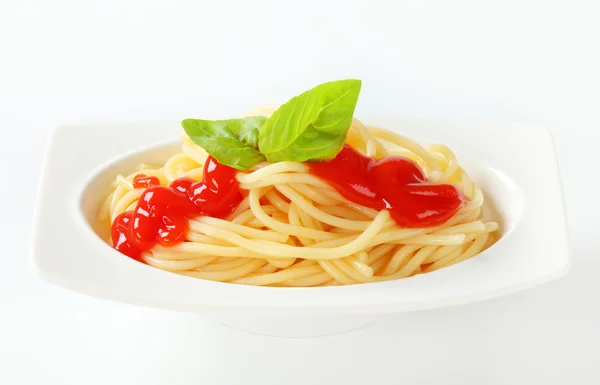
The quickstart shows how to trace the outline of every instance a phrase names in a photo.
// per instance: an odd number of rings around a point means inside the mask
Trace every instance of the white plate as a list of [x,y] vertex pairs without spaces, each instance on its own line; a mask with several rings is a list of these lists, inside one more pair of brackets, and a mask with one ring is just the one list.
[[228,324],[261,333],[284,335],[305,335],[326,334],[355,328],[374,321],[386,314],[456,305],[505,295],[538,285],[566,273],[570,265],[562,192],[552,138],[546,130],[533,125],[480,122],[464,122],[395,118],[362,119],[366,123],[388,128],[425,143],[442,142],[454,149],[461,164],[484,191],[489,209],[493,206],[501,216],[503,236],[494,246],[468,261],[431,273],[394,281],[341,287],[297,288],[275,288],[246,286],[206,281],[165,272],[137,262],[116,252],[99,237],[92,226],[100,202],[109,191],[110,183],[118,173],[131,173],[140,162],[159,164],[178,149],[176,140],[182,133],[179,122],[152,122],[61,126],[54,130],[48,143],[38,197],[30,265],[43,279],[74,291],[117,301],[176,310],[213,314]]

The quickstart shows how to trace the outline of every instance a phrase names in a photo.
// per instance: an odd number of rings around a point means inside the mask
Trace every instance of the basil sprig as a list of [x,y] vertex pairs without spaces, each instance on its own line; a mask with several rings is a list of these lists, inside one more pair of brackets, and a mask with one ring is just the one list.
[[240,170],[245,170],[266,159],[271,162],[290,161],[312,161],[333,159],[341,150],[351,123],[361,87],[361,80],[349,79],[324,83],[291,99],[276,110],[270,118],[256,117],[216,121],[193,119],[187,119],[182,122],[185,131],[190,138],[220,162]]
[[265,156],[258,151],[257,146],[259,134],[259,130],[264,124],[267,119],[259,116],[239,119],[221,120],[213,120],[187,119],[182,121],[182,125],[186,133],[190,139],[203,148],[220,163],[240,170],[244,170],[248,169],[258,162],[265,160]]

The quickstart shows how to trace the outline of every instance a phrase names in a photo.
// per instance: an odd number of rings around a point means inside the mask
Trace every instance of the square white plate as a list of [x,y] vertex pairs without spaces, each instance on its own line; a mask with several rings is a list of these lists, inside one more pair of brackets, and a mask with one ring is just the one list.
[[102,199],[109,191],[110,183],[118,173],[132,172],[140,162],[159,163],[178,150],[176,141],[182,133],[179,122],[151,122],[61,126],[53,131],[47,147],[38,197],[30,266],[44,279],[74,291],[123,302],[178,310],[215,313],[234,317],[242,312],[247,315],[311,315],[332,316],[394,313],[461,304],[507,294],[538,285],[566,273],[570,265],[562,194],[555,152],[551,136],[544,128],[524,124],[450,121],[397,118],[362,119],[366,123],[395,130],[424,143],[441,142],[454,149],[459,161],[501,213],[504,235],[494,246],[468,261],[431,273],[400,280],[354,286],[311,288],[277,288],[245,286],[206,281],[168,273],[134,261],[116,252],[101,239],[90,225]]

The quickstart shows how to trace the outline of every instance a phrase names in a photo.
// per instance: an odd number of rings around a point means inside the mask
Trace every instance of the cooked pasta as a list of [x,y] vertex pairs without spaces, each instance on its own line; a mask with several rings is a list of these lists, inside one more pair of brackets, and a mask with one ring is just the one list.
[[[415,161],[430,183],[447,183],[458,187],[466,199],[464,205],[443,224],[431,227],[411,228],[399,226],[387,209],[378,210],[350,201],[328,183],[311,172],[305,162],[284,161],[273,163],[261,161],[245,172],[238,172],[236,176],[244,200],[224,219],[200,215],[191,219],[184,241],[171,246],[157,245],[141,254],[141,260],[150,266],[195,278],[250,285],[302,287],[367,283],[403,278],[431,272],[470,259],[493,244],[498,237],[498,224],[482,218],[483,193],[458,163],[455,154],[445,145],[435,144],[425,147],[392,131],[365,125],[354,117],[345,142],[364,156],[379,159],[390,156],[400,156]],[[141,173],[149,177],[155,177],[165,186],[182,177],[200,181],[208,154],[185,135],[183,139],[182,152],[174,155],[163,165],[140,165],[138,170],[126,176],[118,176],[113,183],[113,189],[100,208],[98,219],[108,226],[122,213],[134,210],[145,188],[134,188],[134,178]],[[249,116],[269,116],[276,108],[266,106],[251,112]]]

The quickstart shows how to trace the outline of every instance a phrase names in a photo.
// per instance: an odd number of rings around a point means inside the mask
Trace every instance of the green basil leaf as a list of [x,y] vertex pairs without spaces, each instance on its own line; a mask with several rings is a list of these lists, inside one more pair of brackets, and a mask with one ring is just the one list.
[[269,162],[287,161],[328,160],[334,158],[341,150],[344,144],[347,132],[350,126],[361,87],[361,80],[348,79],[330,82],[322,84],[293,98],[275,111],[260,130],[258,143],[260,151]]
[[186,133],[190,138],[194,142],[215,158],[220,163],[241,170],[247,170],[258,162],[266,160],[265,158],[257,149],[260,128],[264,125],[266,118],[259,116],[239,119],[221,120],[216,120],[186,119],[182,121],[182,125]]

